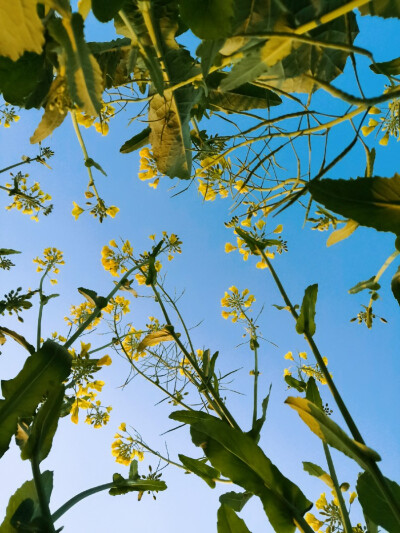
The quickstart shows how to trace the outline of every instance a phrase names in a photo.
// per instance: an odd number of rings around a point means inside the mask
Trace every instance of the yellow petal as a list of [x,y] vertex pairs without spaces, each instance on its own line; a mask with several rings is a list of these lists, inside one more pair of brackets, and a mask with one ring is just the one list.
[[74,207],[72,211],[72,214],[74,217],[76,221],[79,217],[84,211],[84,209],[83,209],[74,202],[73,203]]

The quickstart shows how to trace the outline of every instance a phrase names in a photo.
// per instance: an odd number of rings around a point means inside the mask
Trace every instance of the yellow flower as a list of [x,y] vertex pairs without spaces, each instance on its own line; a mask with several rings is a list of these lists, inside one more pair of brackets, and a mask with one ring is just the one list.
[[222,311],[222,316],[224,319],[228,319],[230,315],[231,314],[227,311]]
[[91,343],[85,343],[81,341],[81,348],[80,357],[88,357],[88,353],[91,347]]
[[279,224],[276,228],[273,233],[277,234],[282,232],[283,228],[283,225],[281,224]]
[[126,254],[131,255],[133,254],[133,249],[131,245],[129,240],[126,240],[123,245],[122,248],[122,252]]
[[124,423],[121,423],[118,429],[121,431],[126,432],[126,423],[122,422]]
[[299,352],[299,357],[306,360],[307,358],[307,353],[305,352]]
[[135,275],[135,279],[136,279],[139,285],[144,285],[146,281],[146,276],[140,273],[139,273]]
[[284,369],[284,377],[286,376],[290,376],[291,374],[291,373],[288,369]]
[[262,230],[266,223],[265,222],[263,219],[261,219],[255,223],[255,226],[258,228],[256,229]]
[[97,366],[108,366],[112,364],[112,360],[109,355],[105,355],[97,361]]
[[214,201],[217,195],[216,191],[212,188],[210,184],[202,181],[203,180],[199,180],[199,183],[198,190],[203,197],[205,201]]
[[108,215],[113,218],[114,218],[117,213],[119,212],[119,208],[115,206],[110,206],[106,211],[107,215]]
[[161,178],[156,178],[153,182],[148,184],[149,186],[150,187],[156,189],[158,186],[160,179]]
[[324,522],[319,520],[311,513],[307,513],[304,518],[305,518],[305,521],[311,526],[313,530],[317,532],[324,524]]
[[324,509],[328,504],[325,493],[322,493],[319,498],[316,502],[315,504],[318,510],[319,509]]
[[363,126],[361,129],[362,132],[364,136],[368,136],[374,129],[374,126]]
[[117,246],[116,242],[114,239],[110,241],[109,244],[111,246],[116,248]]
[[74,202],[73,203],[74,207],[72,211],[72,214],[74,217],[76,221],[79,217],[84,211],[84,209],[83,209]]
[[284,357],[285,359],[294,361],[294,359],[291,351],[290,351],[286,353]]
[[228,243],[225,244],[225,253],[229,253],[237,249],[237,247],[228,242]]
[[74,402],[74,403],[70,412],[71,414],[71,420],[74,424],[78,424],[79,418],[79,410],[78,401]]
[[256,268],[261,269],[269,268],[268,267],[268,266],[264,259],[262,259],[262,260],[256,263]]
[[251,225],[251,218],[247,218],[242,221],[241,220],[241,225],[245,227],[251,227],[252,223]]
[[357,496],[357,493],[356,492],[352,492],[350,495],[349,503],[352,504]]
[[389,139],[389,135],[387,132],[384,136],[384,137],[381,138],[379,142],[380,145],[385,146],[388,144]]

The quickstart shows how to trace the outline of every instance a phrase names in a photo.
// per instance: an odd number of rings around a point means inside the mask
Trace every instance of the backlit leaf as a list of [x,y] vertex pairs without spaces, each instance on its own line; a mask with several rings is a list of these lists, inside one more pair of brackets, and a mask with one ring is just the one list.
[[300,398],[288,397],[285,402],[291,407],[296,410],[301,418],[318,437],[329,445],[339,450],[356,461],[364,469],[371,461],[377,461],[381,460],[379,454],[367,446],[352,439],[322,410],[305,398]]
[[217,517],[217,529],[218,533],[251,533],[242,519],[238,517],[234,510],[230,507],[224,504],[222,504],[218,510]]
[[375,281],[375,276],[373,276],[369,279],[364,281],[362,281],[358,283],[348,291],[351,294],[355,294],[363,290],[376,290],[380,289],[380,284],[376,282]]
[[219,498],[220,502],[227,505],[237,512],[241,511],[245,505],[254,494],[247,492],[238,493],[230,490],[230,492],[222,494]]
[[359,224],[353,220],[348,220],[345,226],[332,232],[329,236],[326,243],[328,247],[333,245],[349,237],[357,228]]
[[171,333],[169,329],[165,328],[160,330],[151,332],[142,340],[138,346],[137,351],[140,352],[144,350],[145,348],[149,347],[154,346],[162,342],[171,341],[175,340]]
[[377,74],[383,74],[389,76],[396,76],[400,74],[400,57],[389,61],[384,62],[380,62],[370,65],[370,69]]
[[314,200],[322,204],[332,211],[355,221],[362,225],[375,228],[379,231],[388,231],[400,235],[400,175],[396,174],[393,178],[371,177],[366,177],[348,180],[341,179],[337,180],[327,179],[310,182],[309,189]]
[[188,457],[180,453],[178,456],[183,465],[190,471],[204,480],[211,488],[215,488],[216,483],[215,479],[219,477],[219,471],[215,469],[204,463],[204,461],[199,460]]
[[121,146],[120,151],[122,153],[129,153],[138,149],[144,146],[149,143],[149,136],[151,131],[151,127],[147,127],[139,133],[135,135]]
[[12,60],[15,61],[27,51],[41,54],[44,41],[44,28],[37,12],[37,0],[14,0],[11,2],[2,0],[0,4],[0,56],[8,57]]
[[302,334],[306,334],[311,336],[315,335],[316,327],[314,319],[315,315],[315,309],[318,289],[318,285],[314,284],[306,288],[299,316],[296,323],[296,329],[297,333]]
[[306,472],[312,476],[314,476],[318,478],[325,483],[332,489],[334,488],[334,484],[330,475],[325,472],[322,468],[315,464],[310,462],[303,462],[303,467]]
[[229,35],[231,29],[234,12],[234,4],[233,0],[180,0],[179,5],[182,18],[196,36],[202,39],[218,39]]

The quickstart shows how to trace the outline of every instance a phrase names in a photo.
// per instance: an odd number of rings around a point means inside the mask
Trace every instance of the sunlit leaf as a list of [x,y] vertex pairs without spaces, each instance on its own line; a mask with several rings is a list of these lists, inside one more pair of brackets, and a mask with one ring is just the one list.
[[306,387],[306,398],[313,403],[318,407],[321,409],[323,408],[322,400],[314,377],[309,377]]
[[362,225],[375,228],[379,231],[388,231],[400,235],[400,175],[396,174],[393,178],[371,177],[366,177],[348,180],[341,179],[337,180],[325,179],[310,182],[309,189],[314,200],[322,204],[332,211],[355,221]]
[[367,446],[352,439],[329,417],[323,411],[310,401],[304,398],[300,398],[288,397],[285,402],[291,407],[296,410],[301,418],[318,437],[329,445],[339,450],[356,461],[364,469],[371,461],[377,461],[381,460],[379,454]]
[[121,146],[120,151],[122,153],[129,153],[138,149],[144,146],[149,143],[149,136],[151,131],[151,127],[146,127],[139,133],[135,135]]
[[251,533],[242,519],[238,517],[234,510],[229,506],[222,504],[218,510],[217,517],[217,529],[218,533]]
[[375,291],[380,289],[380,284],[376,282],[375,281],[375,276],[373,276],[369,279],[364,281],[359,282],[353,287],[347,291],[351,294],[355,294],[363,290],[375,290]]
[[78,288],[79,293],[83,295],[88,301],[90,303],[101,309],[107,306],[108,302],[107,299],[101,296],[98,296],[97,292],[92,290],[81,287]]
[[356,230],[359,225],[358,223],[352,220],[348,220],[345,226],[332,232],[329,236],[326,243],[328,247],[333,245],[347,238]]
[[4,1],[0,2],[0,56],[5,56],[15,61],[27,51],[40,54],[44,43],[44,28],[37,12],[37,0],[13,0],[12,2]]
[[315,284],[308,287],[305,291],[301,307],[299,316],[296,323],[296,329],[297,333],[302,334],[306,334],[312,336],[315,334],[316,329],[315,320],[315,309],[317,297],[318,290],[318,286],[319,285]]
[[370,65],[371,70],[377,74],[383,74],[389,76],[396,76],[400,74],[400,57],[389,61],[384,62],[380,62]]
[[0,249],[0,255],[6,255],[19,254],[22,252],[11,249],[1,248]]
[[140,352],[144,350],[145,348],[149,347],[154,346],[162,342],[171,341],[175,340],[169,329],[165,328],[160,330],[154,331],[150,333],[145,337],[141,341],[136,351]]
[[1,326],[0,329],[0,333],[8,335],[10,337],[17,342],[22,346],[31,354],[35,353],[35,348],[21,335],[14,331],[3,326]]
[[330,475],[325,472],[322,468],[315,464],[310,462],[303,462],[303,467],[306,472],[312,476],[314,476],[318,478],[325,483],[332,489],[334,488],[334,484]]
[[183,465],[190,471],[205,481],[211,488],[215,488],[216,483],[215,479],[219,477],[219,471],[215,469],[204,463],[204,461],[191,458],[186,456],[180,453],[178,456]]
[[28,357],[23,368],[15,378],[1,382],[4,399],[0,400],[0,457],[4,454],[8,448],[12,436],[16,431],[19,418],[32,416],[38,405],[42,400],[44,395],[48,393],[65,380],[71,369],[71,357],[68,350],[48,339],[39,351]]

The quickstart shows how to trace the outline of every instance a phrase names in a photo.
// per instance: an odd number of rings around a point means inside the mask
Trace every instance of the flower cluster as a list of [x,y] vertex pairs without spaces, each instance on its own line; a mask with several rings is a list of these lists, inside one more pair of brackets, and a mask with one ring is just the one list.
[[130,324],[128,327],[129,329],[122,342],[122,347],[124,352],[129,359],[133,359],[134,361],[138,361],[142,357],[146,356],[146,351],[138,351],[138,347],[142,336],[142,332],[135,329],[133,325]]
[[110,314],[113,314],[113,320],[118,321],[120,320],[121,316],[126,314],[130,312],[129,304],[130,306],[130,301],[122,296],[117,296],[111,299],[107,305],[107,306],[103,308],[103,312]]
[[[84,323],[87,319],[93,312],[96,307],[94,303],[90,303],[86,301],[76,306],[71,306],[70,312],[72,317],[64,317],[64,319],[67,323],[67,325],[71,327],[74,325],[79,326]],[[101,320],[101,316],[99,315],[87,326],[86,330],[88,331],[94,328],[99,324]]]
[[13,197],[12,203],[5,207],[8,211],[14,208],[20,211],[24,214],[30,215],[32,220],[38,221],[38,216],[41,211],[46,216],[51,212],[53,207],[52,204],[44,205],[51,200],[51,196],[42,190],[39,183],[35,182],[31,185],[28,186],[27,181],[29,174],[23,174],[19,172],[15,175],[11,174],[12,182],[5,185],[8,190],[8,194]]
[[116,433],[114,437],[116,440],[112,444],[111,448],[112,450],[112,454],[115,458],[116,462],[125,465],[129,466],[132,461],[136,456],[140,462],[144,459],[144,453],[139,440],[133,438],[127,430],[125,423],[121,423],[118,429],[121,433]]
[[140,161],[139,172],[138,176],[141,181],[154,180],[149,183],[149,187],[156,189],[160,181],[160,177],[158,177],[158,171],[156,162],[152,151],[146,147],[139,151]]
[[[342,518],[340,510],[339,503],[335,490],[332,490],[332,499],[329,503],[324,492],[321,494],[315,505],[319,512],[320,516],[318,519],[313,513],[306,513],[305,518],[306,522],[312,527],[312,529],[318,533],[332,533],[336,531],[344,530],[344,525],[342,522]],[[349,500],[350,508],[358,494],[354,492],[349,493]],[[349,485],[348,483],[343,483],[340,488],[342,492],[348,491]],[[359,524],[352,531],[363,531]],[[325,526],[325,530],[320,529]]]
[[[44,250],[43,255],[43,259],[38,257],[32,260],[38,265],[36,271],[39,272],[45,271],[45,275],[51,272],[55,274],[59,273],[58,265],[64,265],[63,252],[53,247],[49,247]],[[49,279],[52,284],[57,284],[57,279]]]
[[[323,385],[327,384],[326,378],[323,373],[322,373],[318,364],[312,365],[303,363],[302,359],[303,360],[307,360],[307,352],[298,352],[298,363],[296,363],[296,368],[297,374],[300,380],[304,381],[305,376],[312,377]],[[285,354],[284,358],[287,360],[294,361],[293,353],[290,351]],[[290,367],[284,369],[284,377],[288,376],[292,376],[293,372]],[[322,357],[323,360],[326,366],[328,365],[328,361],[327,357]]]
[[2,125],[2,123],[5,128],[10,128],[11,123],[16,122],[20,119],[20,116],[15,113],[15,109],[7,103],[5,103],[0,110],[0,125]]
[[222,311],[222,317],[226,319],[230,317],[232,318],[232,322],[237,322],[237,319],[246,320],[245,308],[250,308],[255,299],[254,295],[249,294],[249,290],[245,288],[241,294],[237,288],[238,287],[232,286],[228,290],[229,292],[225,291],[224,297],[221,300],[221,307],[230,309],[229,311],[225,310]]
[[93,117],[83,112],[76,111],[76,116],[77,122],[86,128],[88,128],[93,125],[96,130],[104,136],[108,134],[109,130],[109,122],[111,118],[115,116],[115,108],[109,104],[104,103],[100,111],[99,116]]
[[[268,237],[265,232],[265,227],[266,223],[264,219],[260,219],[252,226],[252,216],[245,218],[241,223],[242,226],[252,228],[248,231],[249,237],[263,244],[264,252],[267,258],[273,259],[276,253],[280,254],[284,251],[287,251],[287,243],[280,237],[277,239]],[[225,252],[228,253],[238,250],[246,262],[251,254],[259,255],[258,251],[252,252],[246,242],[237,233],[236,228],[233,232],[237,235],[236,240],[236,245],[229,242],[225,244]],[[257,262],[256,267],[260,269],[266,268],[267,264],[263,258]],[[235,217],[231,222],[224,224],[228,227],[235,227],[238,221],[237,217]],[[280,223],[272,233],[277,234],[282,233],[283,227]]]
[[[108,216],[114,218],[119,211],[119,208],[115,206],[111,206],[107,207],[102,199],[98,197],[94,207],[91,201],[87,201],[86,204],[90,213],[101,222]],[[76,221],[79,217],[85,210],[73,201],[73,209],[71,213],[73,217],[74,217]],[[85,194],[86,198],[91,198],[95,195],[89,191],[86,191]]]
[[205,201],[214,201],[219,193],[221,198],[226,198],[229,194],[227,186],[227,182],[224,176],[225,171],[230,169],[231,165],[230,161],[223,158],[214,163],[214,157],[206,157],[200,161],[201,168],[196,171],[196,175],[202,179],[198,179],[198,190]]
[[[185,355],[181,360],[179,364],[179,371],[181,375],[185,375],[190,374],[191,364],[189,360]],[[199,366],[201,366],[203,358],[204,350],[200,349],[197,349],[194,357],[198,360]]]
[[105,270],[110,272],[113,276],[118,277],[120,273],[123,273],[127,271],[126,262],[133,259],[133,249],[131,245],[129,240],[123,241],[122,247],[119,247],[115,240],[111,240],[109,243],[109,246],[104,246],[101,253],[102,257],[101,261],[103,266]]
[[[380,139],[379,144],[383,146],[387,145],[391,135],[399,140],[400,136],[400,128],[399,124],[400,114],[400,99],[395,99],[390,102],[388,112],[385,117],[381,116],[379,120],[370,119],[367,126],[363,126],[361,129],[364,136],[368,136],[373,131],[377,128],[377,133],[384,132],[384,136]],[[372,107],[369,111],[370,114],[377,115],[381,113],[380,109],[376,107]]]

